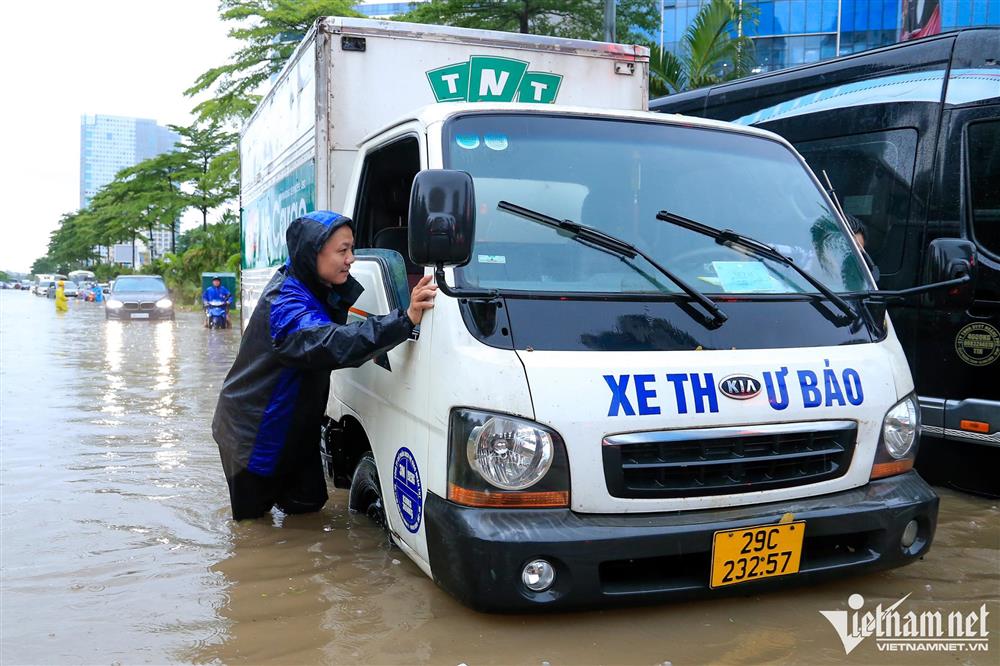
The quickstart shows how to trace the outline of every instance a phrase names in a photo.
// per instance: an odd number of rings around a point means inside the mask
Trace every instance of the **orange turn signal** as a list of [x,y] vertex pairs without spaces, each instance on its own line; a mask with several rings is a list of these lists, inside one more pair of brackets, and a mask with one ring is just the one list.
[[474,507],[520,508],[563,508],[569,505],[569,491],[519,492],[487,492],[468,489],[449,483],[448,499],[456,503]]
[[989,434],[990,430],[989,423],[970,420],[960,420],[960,430],[980,433]]
[[914,462],[912,458],[887,462],[873,464],[870,480],[888,477],[903,473],[912,469]]

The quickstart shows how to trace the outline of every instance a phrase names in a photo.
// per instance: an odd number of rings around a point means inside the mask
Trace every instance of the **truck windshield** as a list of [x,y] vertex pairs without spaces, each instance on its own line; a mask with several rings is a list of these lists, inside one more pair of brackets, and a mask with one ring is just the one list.
[[820,190],[794,153],[776,141],[726,131],[631,121],[518,114],[478,114],[455,118],[445,127],[445,167],[469,172],[474,178],[478,206],[475,243],[470,264],[455,271],[458,285],[507,291],[677,294],[680,289],[656,270],[636,271],[616,256],[586,248],[568,238],[496,207],[500,200],[512,201],[558,219],[569,219],[616,236],[640,248],[702,292],[724,294],[780,294],[815,293],[817,289],[790,267],[716,243],[712,239],[658,221],[655,214],[662,209],[723,229],[731,229],[775,246],[836,293],[872,289],[855,248]]

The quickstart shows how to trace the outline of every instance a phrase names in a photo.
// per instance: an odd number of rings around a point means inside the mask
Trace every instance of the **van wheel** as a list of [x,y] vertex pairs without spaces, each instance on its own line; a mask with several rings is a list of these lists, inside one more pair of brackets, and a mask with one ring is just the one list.
[[349,503],[349,509],[354,512],[363,514],[387,532],[387,524],[375,460],[371,452],[366,452],[361,458],[356,467],[351,481]]

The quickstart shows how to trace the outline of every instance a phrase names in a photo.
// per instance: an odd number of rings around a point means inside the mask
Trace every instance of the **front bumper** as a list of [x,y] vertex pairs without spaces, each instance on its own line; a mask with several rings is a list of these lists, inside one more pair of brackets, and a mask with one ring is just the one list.
[[[930,546],[936,525],[939,499],[915,471],[873,482],[858,489],[796,501],[716,510],[651,514],[600,515],[575,513],[567,509],[512,510],[471,508],[457,505],[428,492],[425,508],[426,530],[431,569],[435,582],[468,606],[482,611],[497,612],[579,608],[644,603],[722,594],[750,594],[779,587],[806,583],[846,574],[898,567],[924,554]],[[807,524],[799,573],[712,589],[709,584],[713,535],[715,531],[776,523],[787,512]],[[556,565],[554,586],[543,593],[531,592],[520,583],[523,564],[540,557]],[[914,519],[920,524],[916,541],[906,550],[899,544],[905,524]]]
[[[141,321],[145,319],[152,320],[166,320],[174,318],[173,308],[162,309],[158,308],[151,310],[127,310],[123,308],[112,309],[107,307],[105,311],[108,319],[121,320],[125,321],[130,320]],[[145,313],[149,317],[134,317],[131,315],[140,315]]]

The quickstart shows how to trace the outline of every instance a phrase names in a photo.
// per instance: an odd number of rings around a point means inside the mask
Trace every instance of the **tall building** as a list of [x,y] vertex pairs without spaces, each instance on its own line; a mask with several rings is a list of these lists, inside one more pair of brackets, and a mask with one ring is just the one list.
[[[817,61],[883,46],[904,40],[969,26],[1000,25],[1000,0],[742,0],[742,4],[755,6],[758,10],[758,24],[742,26],[743,32],[755,41],[759,71],[768,71]],[[710,0],[662,0],[663,16],[660,43],[669,51],[680,53],[682,36],[703,4]]]
[[156,120],[95,114],[84,114],[81,119],[80,178],[80,207],[85,207],[100,188],[112,181],[118,171],[160,154],[171,150],[180,137],[169,129],[157,125]]
[[409,12],[415,5],[427,0],[414,0],[407,2],[383,2],[379,0],[363,0],[354,5],[353,9],[358,12],[369,18],[388,18]]
[[[157,124],[156,120],[84,113],[81,118],[80,169],[80,208],[85,207],[102,187],[111,182],[120,170],[173,149],[180,136],[168,129]],[[132,244],[124,244],[119,248],[98,248],[97,253],[108,260],[132,265]],[[156,256],[161,256],[161,247],[170,250],[170,231],[165,231],[158,235],[154,232],[153,249]],[[141,263],[141,257],[148,256],[148,250],[144,248],[136,252],[137,264]]]
[[174,240],[176,240],[176,235],[173,239],[170,229],[153,229],[152,248],[153,256],[160,257],[167,252],[173,252],[174,248]]

